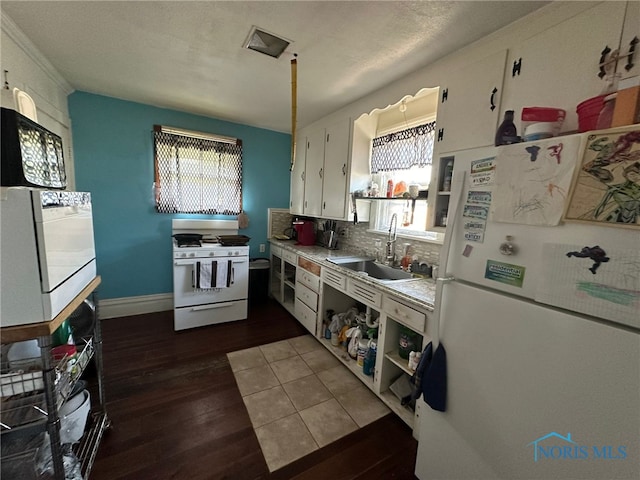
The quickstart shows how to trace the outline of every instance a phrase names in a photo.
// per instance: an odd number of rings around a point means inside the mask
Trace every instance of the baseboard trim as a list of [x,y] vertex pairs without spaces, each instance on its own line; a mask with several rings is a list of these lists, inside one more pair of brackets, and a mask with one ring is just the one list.
[[173,310],[173,293],[167,293],[165,294],[158,294],[141,296],[99,300],[99,311],[101,319],[105,319],[144,314],[164,311]]

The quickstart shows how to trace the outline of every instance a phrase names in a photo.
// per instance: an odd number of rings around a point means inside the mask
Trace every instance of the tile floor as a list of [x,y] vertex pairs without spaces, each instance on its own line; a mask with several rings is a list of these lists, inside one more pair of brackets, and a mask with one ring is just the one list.
[[229,361],[269,469],[272,472],[380,418],[391,411],[323,346],[311,334],[227,354]]

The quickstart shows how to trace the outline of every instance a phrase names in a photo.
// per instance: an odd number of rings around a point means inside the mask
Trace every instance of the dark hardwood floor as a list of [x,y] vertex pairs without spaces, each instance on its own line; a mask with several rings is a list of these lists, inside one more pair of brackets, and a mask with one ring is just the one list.
[[173,311],[105,320],[103,324],[105,386],[108,412],[113,426],[105,434],[90,476],[91,480],[202,479],[390,479],[413,479],[417,443],[412,437],[410,429],[395,415],[391,414],[273,473],[269,473],[226,356],[230,352],[273,342],[307,333],[295,319],[272,299],[265,304],[252,308],[247,320],[177,332],[173,331]]

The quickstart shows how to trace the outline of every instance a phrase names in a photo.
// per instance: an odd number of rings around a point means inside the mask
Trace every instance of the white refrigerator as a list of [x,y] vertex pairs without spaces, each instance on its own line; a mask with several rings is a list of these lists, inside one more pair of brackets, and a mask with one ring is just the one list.
[[[420,480],[453,479],[640,479],[640,229],[606,226],[595,222],[573,223],[560,221],[574,173],[580,170],[587,134],[500,147],[471,150],[454,154],[455,166],[448,225],[437,279],[434,346],[440,341],[446,350],[447,394],[444,413],[422,404],[419,426],[419,441],[415,473]],[[604,166],[618,175],[623,164]],[[558,158],[558,141],[562,141],[562,155]]]

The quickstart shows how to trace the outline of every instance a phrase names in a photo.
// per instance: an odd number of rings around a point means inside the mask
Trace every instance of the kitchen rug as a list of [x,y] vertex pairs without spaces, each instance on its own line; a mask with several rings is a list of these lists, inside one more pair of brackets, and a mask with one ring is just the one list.
[[227,354],[236,381],[270,472],[274,471],[388,414],[390,410],[332,354],[310,334]]

